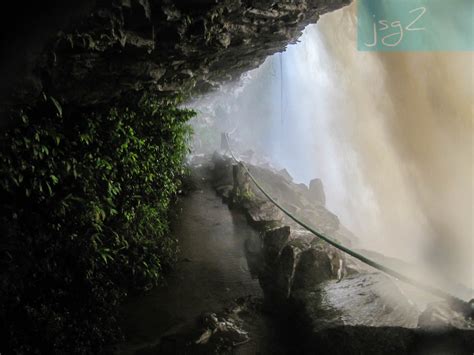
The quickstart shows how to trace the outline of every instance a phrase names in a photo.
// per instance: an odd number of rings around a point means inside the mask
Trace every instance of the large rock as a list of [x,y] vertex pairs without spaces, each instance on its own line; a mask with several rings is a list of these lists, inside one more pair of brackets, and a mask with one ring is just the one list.
[[322,180],[317,178],[310,181],[309,188],[309,197],[313,203],[319,204],[323,206],[325,206],[326,200],[325,194],[323,186]]
[[[300,259],[300,255],[306,250],[310,248],[315,237],[310,233],[299,230],[292,230],[288,236],[287,229],[280,228],[267,235],[267,239],[276,235],[277,237],[273,244],[268,241],[264,246],[265,266],[259,278],[263,291],[270,301],[277,304],[284,304],[290,296],[292,288],[296,268]],[[277,254],[274,252],[279,249],[282,250]],[[270,250],[267,250],[266,246],[270,246]]]
[[260,283],[267,299],[269,302],[281,305],[285,303],[290,296],[292,287],[295,268],[299,260],[300,255],[305,248],[305,246],[298,243],[291,242],[285,246],[274,264],[267,263],[263,272],[259,277]]
[[252,194],[250,186],[251,182],[247,172],[246,171],[243,166],[239,164],[235,164],[232,168],[233,183],[234,191],[234,195],[237,197],[249,198]]
[[283,213],[272,203],[268,201],[254,200],[256,201],[251,201],[244,204],[244,207],[246,207],[246,212],[249,222],[253,225],[258,228],[265,228],[265,226],[270,225],[276,222],[280,222],[283,218]]
[[[293,209],[303,209],[309,207],[310,203],[305,195],[303,190],[298,185],[291,182],[283,175],[278,172],[271,169],[258,166],[248,166],[250,171],[268,193],[286,208],[289,207]],[[265,198],[257,188],[253,184],[252,188],[255,194],[261,198]]]
[[[320,15],[348,4],[350,0],[310,0],[277,2],[264,0],[236,1],[201,1],[123,0],[95,1],[89,0],[80,6],[58,6],[57,2],[44,3],[41,13],[31,11],[31,17],[23,15],[29,10],[25,5],[20,13],[7,13],[11,19],[17,16],[14,29],[22,28],[26,31],[4,31],[4,43],[15,44],[15,50],[4,48],[3,73],[7,73],[27,56],[29,63],[16,71],[19,83],[17,90],[12,90],[12,83],[1,93],[0,102],[10,104],[14,102],[11,96],[6,98],[13,91],[17,103],[29,103],[44,90],[61,101],[81,106],[87,106],[106,103],[129,94],[139,94],[146,89],[163,94],[189,89],[205,90],[217,86],[219,82],[236,78],[242,73],[258,66],[271,54],[284,50],[288,43],[295,43],[307,24],[316,22]],[[21,33],[25,33],[21,41],[15,41]],[[48,28],[48,31],[38,31],[41,27]],[[54,16],[40,16],[43,14],[54,14]]]
[[341,279],[345,274],[345,264],[344,255],[339,251],[327,243],[314,239],[310,248],[302,252],[298,263],[295,270],[292,288],[292,292],[301,289],[311,289],[325,281],[335,279]]
[[[259,220],[266,228],[262,234],[263,264],[259,269],[259,280],[265,295],[267,305],[284,317],[292,332],[291,336],[298,345],[297,353],[304,354],[417,354],[471,354],[474,347],[474,337],[471,320],[466,320],[462,315],[470,312],[461,312],[446,304],[432,305],[422,313],[407,298],[390,278],[382,274],[369,271],[366,265],[350,257],[346,257],[338,250],[292,222],[285,219],[275,227],[269,228],[272,217],[261,208],[263,203],[262,196],[257,196],[254,200],[245,201],[242,206],[252,218],[253,223]],[[266,184],[265,188],[286,206],[291,206],[295,213],[300,213],[302,218],[317,229],[349,245],[358,239],[340,223],[338,218],[319,204],[311,204],[304,198],[308,193],[304,186],[298,186],[270,168],[251,167],[258,180]],[[362,251],[373,259],[400,270],[404,270],[404,264],[373,252]]]
[[[419,312],[409,301],[389,277],[379,273],[371,273],[367,272],[347,277],[339,281],[328,281],[320,284],[311,290],[320,296],[313,298],[308,293],[300,299],[305,299],[308,314],[313,320],[314,330],[335,325],[380,327],[385,326],[413,328],[417,327]],[[317,312],[321,312],[326,315],[322,322]],[[295,298],[301,297],[296,294]]]
[[264,260],[269,264],[275,263],[279,256],[282,250],[285,246],[290,240],[291,236],[291,231],[289,226],[281,226],[269,229],[263,232],[263,248]]
[[218,153],[214,153],[212,157],[212,161],[214,165],[213,172],[212,170],[213,183],[216,187],[233,185],[233,175],[232,160],[230,157],[226,157]]
[[[313,190],[309,189],[303,184],[296,184],[292,182],[279,172],[258,166],[247,165],[252,174],[268,193],[279,203],[286,209],[304,222],[315,228],[319,231],[326,234],[332,234],[337,232],[341,226],[338,217],[325,208],[322,204],[321,195],[316,200],[312,197],[316,188],[313,179]],[[259,198],[266,199],[253,183],[250,187],[253,193]],[[348,238],[340,238],[346,241]],[[343,237],[340,233],[339,237]]]
[[[292,321],[300,325],[299,332],[301,336],[303,353],[312,353],[317,349],[319,354],[466,354],[470,354],[474,348],[474,333],[470,325],[447,308],[431,307],[420,316],[420,312],[406,297],[389,277],[379,273],[364,272],[345,278],[339,282],[332,280],[322,282],[311,290],[305,289],[293,291],[290,299],[294,305]],[[425,325],[440,322],[439,313],[443,314],[443,327],[430,327]],[[420,324],[424,325],[423,329],[418,328]]]
[[[412,328],[416,326],[419,312],[412,306],[389,279],[382,275],[367,273],[345,278],[339,282],[334,280],[326,281],[310,289],[306,288],[298,290],[292,293],[292,300],[296,306],[295,322],[304,321],[306,347],[323,349],[322,354],[329,353],[329,349],[333,349],[336,354],[347,352],[358,354],[391,353],[390,343],[383,347],[380,338],[375,342],[366,338],[374,336],[372,330],[376,331],[384,327]],[[398,343],[396,349],[407,349],[406,341],[410,341],[405,331],[395,336]],[[352,347],[349,343],[352,338]],[[360,331],[365,328],[365,332]]]

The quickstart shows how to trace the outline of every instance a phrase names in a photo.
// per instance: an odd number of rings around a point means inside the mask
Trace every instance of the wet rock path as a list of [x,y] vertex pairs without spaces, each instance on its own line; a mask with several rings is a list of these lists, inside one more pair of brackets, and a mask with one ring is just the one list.
[[[185,343],[190,341],[189,334],[198,329],[197,320],[203,312],[219,312],[234,299],[247,296],[262,297],[262,292],[257,278],[252,278],[246,258],[245,245],[248,241],[258,237],[257,232],[248,225],[243,215],[228,208],[215,193],[209,181],[206,168],[194,169],[193,180],[196,188],[183,198],[180,204],[182,210],[173,230],[178,239],[181,251],[177,267],[167,279],[167,284],[153,290],[146,295],[129,301],[123,308],[124,321],[122,326],[128,340],[118,348],[117,354],[178,354],[193,353]],[[250,341],[233,349],[233,354],[276,354],[284,352],[279,344],[277,332],[269,319],[264,315],[255,313],[247,316],[245,327],[250,333]]]

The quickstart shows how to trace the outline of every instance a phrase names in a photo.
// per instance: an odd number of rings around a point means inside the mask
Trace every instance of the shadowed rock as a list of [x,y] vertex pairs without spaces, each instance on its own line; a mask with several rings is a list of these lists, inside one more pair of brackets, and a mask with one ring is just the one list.
[[310,289],[327,280],[340,279],[345,275],[345,263],[343,254],[333,247],[326,243],[322,242],[313,243],[310,248],[302,252],[300,259],[296,267],[292,290],[292,292],[301,289]]
[[[14,43],[17,51],[4,51],[7,57],[2,73],[6,73],[27,56],[29,64],[16,71],[18,79],[7,84],[1,93],[0,101],[7,103],[30,103],[44,90],[63,102],[81,106],[88,106],[107,103],[127,95],[140,95],[142,91],[150,91],[164,95],[194,88],[197,92],[217,87],[220,82],[236,79],[244,72],[259,66],[269,55],[283,50],[290,43],[295,43],[306,25],[317,22],[320,15],[348,4],[350,0],[332,0],[273,2],[262,0],[240,1],[206,1],[112,0],[108,1],[87,1],[85,6],[77,6],[71,11],[68,6],[57,7],[55,2],[47,2],[41,10],[55,16],[17,16],[18,29],[27,28],[34,24],[34,31],[21,31],[26,33],[20,41],[14,42],[20,31],[5,31],[5,43]],[[48,31],[38,31],[38,27],[47,27]],[[5,98],[13,91],[15,100],[11,97]],[[55,21],[62,18],[68,19],[63,21]],[[12,90],[16,83],[18,89]],[[22,9],[21,14],[28,9]]]
[[251,224],[257,227],[264,227],[264,226],[272,223],[281,221],[283,218],[283,213],[269,201],[253,201],[245,204],[246,208],[246,213]]
[[290,226],[282,226],[268,230],[263,233],[263,242],[264,258],[269,264],[276,261],[285,245],[289,242],[291,237],[290,230]]

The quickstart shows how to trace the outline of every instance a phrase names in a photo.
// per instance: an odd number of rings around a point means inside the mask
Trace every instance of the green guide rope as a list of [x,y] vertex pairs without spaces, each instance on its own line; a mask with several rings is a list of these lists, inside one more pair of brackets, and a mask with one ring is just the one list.
[[265,190],[255,178],[244,163],[236,158],[231,148],[227,133],[224,134],[227,144],[227,148],[230,153],[232,158],[237,164],[241,165],[250,178],[259,190],[263,193],[266,198],[270,201],[286,215],[298,224],[316,236],[334,247],[368,265],[393,277],[401,281],[423,290],[440,298],[442,298],[460,305],[467,305],[468,303],[447,292],[432,286],[420,282],[400,273],[393,269],[378,263],[342,245],[331,238],[317,231],[296,217],[282,206],[273,198]]

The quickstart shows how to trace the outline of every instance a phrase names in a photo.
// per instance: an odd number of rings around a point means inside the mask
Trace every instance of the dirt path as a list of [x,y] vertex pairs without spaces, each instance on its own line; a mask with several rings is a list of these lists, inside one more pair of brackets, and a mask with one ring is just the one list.
[[[229,210],[215,193],[207,179],[205,169],[194,170],[194,180],[197,188],[181,201],[182,214],[174,227],[174,232],[179,239],[181,251],[180,260],[175,270],[167,279],[167,285],[152,290],[148,295],[132,300],[124,306],[124,320],[123,328],[128,340],[120,346],[119,354],[150,353],[156,354],[169,353],[182,353],[179,344],[164,344],[164,340],[179,343],[180,339],[174,335],[196,328],[196,321],[203,312],[219,312],[235,298],[251,295],[262,298],[262,291],[256,278],[251,277],[245,253],[245,240],[255,240],[258,236],[240,213]],[[251,332],[252,341],[235,349],[234,354],[273,354],[281,352],[276,340],[277,336],[271,321],[265,315],[254,316],[247,327]]]

